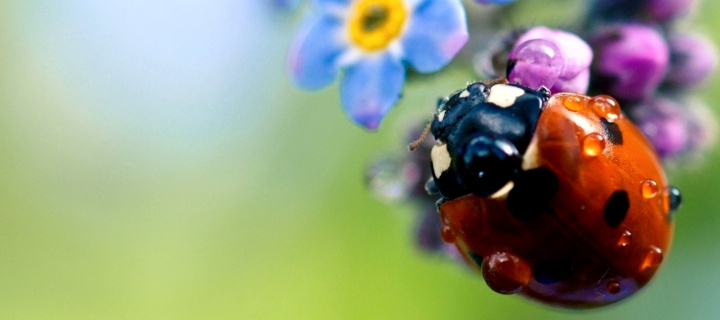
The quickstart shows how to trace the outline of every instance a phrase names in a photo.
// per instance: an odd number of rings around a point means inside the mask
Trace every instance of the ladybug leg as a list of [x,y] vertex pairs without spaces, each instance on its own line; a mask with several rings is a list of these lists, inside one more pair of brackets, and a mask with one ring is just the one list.
[[549,203],[557,191],[559,186],[557,177],[553,171],[545,168],[537,168],[519,172],[514,180],[514,187],[509,193],[507,199],[507,205],[510,212],[514,217],[523,220],[527,220],[535,218],[544,212],[552,212]]

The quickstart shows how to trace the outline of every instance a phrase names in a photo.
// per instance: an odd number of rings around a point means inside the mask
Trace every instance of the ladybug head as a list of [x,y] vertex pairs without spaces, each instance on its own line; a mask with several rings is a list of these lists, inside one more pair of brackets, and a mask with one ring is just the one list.
[[484,197],[490,196],[502,189],[521,169],[522,157],[530,142],[541,111],[550,95],[547,89],[534,90],[518,85],[503,84],[487,85],[480,83],[474,83],[442,100],[431,125],[431,131],[437,142],[431,152],[431,162],[434,181],[443,197],[447,199],[453,199],[470,193]]

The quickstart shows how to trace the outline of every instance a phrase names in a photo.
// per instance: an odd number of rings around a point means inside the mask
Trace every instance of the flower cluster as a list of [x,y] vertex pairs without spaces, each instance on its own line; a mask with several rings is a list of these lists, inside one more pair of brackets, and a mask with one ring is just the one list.
[[[715,48],[701,35],[679,31],[675,26],[677,20],[686,17],[696,1],[685,0],[597,1],[591,7],[592,11],[603,13],[588,21],[586,31],[590,42],[597,54],[597,58],[593,65],[593,91],[612,95],[619,101],[630,118],[634,120],[664,159],[675,159],[681,156],[697,154],[705,150],[714,135],[714,121],[706,121],[708,113],[698,99],[688,99],[693,89],[703,84],[717,67],[717,54]],[[630,9],[624,5],[629,2],[635,3]]]
[[709,113],[698,99],[687,99],[690,93],[712,75],[717,65],[717,54],[713,45],[700,35],[676,31],[675,21],[685,17],[695,3],[691,1],[645,0],[597,0],[590,3],[586,22],[573,33],[566,30],[553,30],[542,26],[506,35],[501,46],[490,46],[489,52],[480,52],[475,67],[486,77],[507,77],[510,82],[536,88],[543,86],[554,92],[569,92],[611,95],[618,100],[626,113],[641,128],[664,160],[673,160],[682,156],[698,154],[705,150],[713,139],[715,129],[714,122],[704,119]]

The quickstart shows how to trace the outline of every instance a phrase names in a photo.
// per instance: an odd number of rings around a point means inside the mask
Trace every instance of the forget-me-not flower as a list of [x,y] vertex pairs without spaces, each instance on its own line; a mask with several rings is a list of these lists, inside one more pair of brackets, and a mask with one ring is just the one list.
[[460,0],[314,0],[316,11],[295,39],[289,57],[290,72],[296,84],[305,89],[316,90],[330,85],[342,69],[343,77],[340,87],[341,101],[344,112],[354,122],[370,130],[376,129],[384,116],[400,98],[406,75],[405,64],[422,73],[435,72],[447,64],[466,43],[468,36],[465,13]]

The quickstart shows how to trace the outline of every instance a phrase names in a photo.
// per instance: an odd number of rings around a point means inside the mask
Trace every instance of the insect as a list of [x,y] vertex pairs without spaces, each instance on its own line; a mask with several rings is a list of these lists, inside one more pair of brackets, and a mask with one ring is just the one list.
[[442,235],[445,242],[454,243],[473,268],[480,272],[490,288],[502,294],[516,293],[547,304],[575,308],[586,308],[600,306],[621,300],[642,288],[655,274],[668,250],[673,232],[673,214],[680,204],[681,197],[678,189],[669,185],[655,151],[637,128],[623,115],[617,102],[609,96],[590,97],[568,93],[551,94],[546,88],[537,90],[506,83],[474,83],[442,100],[429,129],[437,141],[431,150],[432,179],[426,187],[442,195],[438,205],[443,223]]

